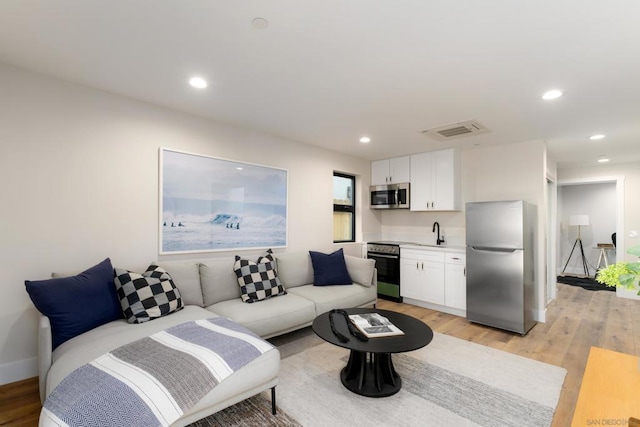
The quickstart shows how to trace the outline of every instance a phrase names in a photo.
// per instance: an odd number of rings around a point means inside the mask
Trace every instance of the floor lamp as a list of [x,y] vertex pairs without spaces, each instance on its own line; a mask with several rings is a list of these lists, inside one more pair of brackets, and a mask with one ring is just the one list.
[[575,241],[572,249],[568,259],[562,271],[564,273],[575,250],[578,245],[579,247],[580,253],[582,261],[583,270],[586,276],[589,276],[589,270],[587,262],[585,257],[584,252],[581,236],[581,231],[580,227],[589,225],[589,215],[571,215],[569,218],[569,226],[578,226],[578,235]]

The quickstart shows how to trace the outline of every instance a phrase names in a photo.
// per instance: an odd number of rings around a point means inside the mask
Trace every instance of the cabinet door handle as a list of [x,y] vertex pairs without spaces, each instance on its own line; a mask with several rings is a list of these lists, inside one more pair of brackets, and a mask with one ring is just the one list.
[[424,269],[424,263],[421,263],[421,267],[423,271]]
[[452,257],[453,260],[460,260],[460,258],[458,257]]
[[419,262],[416,262],[416,268],[418,271],[419,267]]
[[464,267],[463,274],[466,278],[466,267]]

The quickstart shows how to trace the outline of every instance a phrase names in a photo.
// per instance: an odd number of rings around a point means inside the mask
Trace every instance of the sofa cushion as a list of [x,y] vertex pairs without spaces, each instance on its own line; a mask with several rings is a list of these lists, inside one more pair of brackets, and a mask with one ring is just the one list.
[[266,338],[288,332],[311,324],[316,315],[314,302],[296,295],[288,294],[274,298],[270,298],[257,304],[246,304],[241,299],[237,299],[220,302],[206,308],[217,314],[231,319],[249,329],[260,336]]
[[159,262],[158,265],[166,270],[171,277],[174,283],[180,292],[182,300],[184,305],[197,305],[204,308],[202,288],[200,284],[200,280],[199,263],[191,260],[187,261],[167,261]]
[[361,258],[344,254],[345,261],[349,275],[353,282],[368,287],[372,285],[374,269],[375,269],[375,260],[373,259]]
[[241,294],[236,275],[233,269],[234,259],[230,257],[216,258],[203,260],[199,267],[204,306],[206,307],[218,302],[234,299],[240,299]]
[[306,251],[292,252],[277,254],[276,257],[279,277],[284,286],[288,289],[294,287],[313,283],[313,267],[309,253]]
[[350,285],[353,283],[346,266],[343,249],[341,248],[330,254],[325,254],[320,252],[310,251],[309,252],[313,266],[314,276],[313,284],[317,286],[336,285]]
[[114,283],[114,271],[109,258],[79,274],[69,277],[60,277],[47,280],[35,281],[25,281],[26,289],[31,299],[38,310],[50,320],[52,332],[52,345],[53,349],[68,340],[76,336],[108,322],[123,318]]
[[302,297],[311,301],[315,304],[316,312],[316,316],[336,308],[345,308],[356,307],[371,304],[376,302],[377,290],[372,287],[356,286],[344,286],[340,285],[330,286],[319,286],[307,285],[294,288],[289,290],[290,294]]
[[153,264],[142,274],[135,273],[127,270],[115,268],[116,276],[115,283],[122,310],[128,323],[143,323],[163,316],[183,308],[183,304],[180,293],[169,274],[162,268]]
[[268,249],[265,253],[258,258],[256,262],[236,256],[235,259],[234,269],[241,289],[241,297],[244,302],[251,303],[264,300],[270,297],[287,294],[277,275],[276,264],[271,249]]

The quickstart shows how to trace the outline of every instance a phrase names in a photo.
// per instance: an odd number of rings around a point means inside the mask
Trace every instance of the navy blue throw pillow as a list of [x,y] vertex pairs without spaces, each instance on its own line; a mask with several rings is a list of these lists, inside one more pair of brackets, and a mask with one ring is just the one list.
[[52,345],[53,349],[72,338],[105,323],[122,318],[122,313],[114,282],[114,270],[108,257],[100,263],[75,276],[37,281],[25,281],[26,290],[37,309],[50,320],[52,331]]
[[346,265],[342,247],[340,249],[330,254],[326,254],[319,252],[309,251],[314,271],[314,286],[337,285],[351,285],[353,282],[349,275]]

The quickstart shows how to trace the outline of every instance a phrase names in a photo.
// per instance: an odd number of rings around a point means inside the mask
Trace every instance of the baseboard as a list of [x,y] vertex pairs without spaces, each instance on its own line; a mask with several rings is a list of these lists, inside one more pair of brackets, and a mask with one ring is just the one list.
[[466,311],[461,309],[454,308],[432,303],[422,301],[404,297],[403,302],[408,304],[415,305],[421,307],[443,312],[465,318],[466,316]]
[[20,360],[18,361],[0,365],[0,385],[3,385],[38,376],[38,361],[37,356],[33,358]]
[[[442,306],[440,305],[412,299],[405,297],[403,302],[409,304],[443,312],[454,315],[462,317],[466,317],[466,311],[454,308]],[[546,308],[538,310],[533,310],[532,315],[533,319],[537,322],[544,323],[546,322]]]
[[542,309],[533,311],[533,319],[538,322],[542,323],[546,323],[546,308]]
[[638,300],[640,297],[637,290],[618,287],[617,286],[616,291],[617,297],[621,298],[634,299]]

